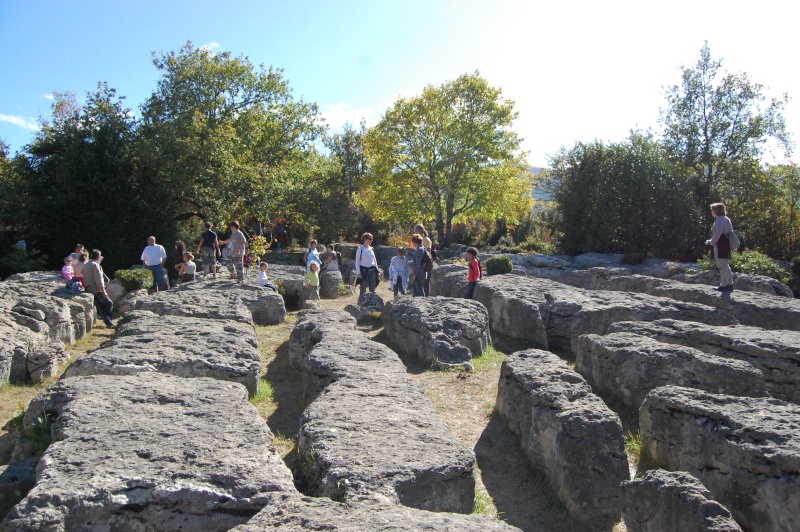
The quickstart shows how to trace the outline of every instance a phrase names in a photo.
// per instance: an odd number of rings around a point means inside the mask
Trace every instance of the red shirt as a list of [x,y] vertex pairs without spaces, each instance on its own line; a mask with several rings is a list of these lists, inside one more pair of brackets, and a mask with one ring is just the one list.
[[480,278],[480,264],[476,257],[470,261],[469,265],[468,282],[477,282]]

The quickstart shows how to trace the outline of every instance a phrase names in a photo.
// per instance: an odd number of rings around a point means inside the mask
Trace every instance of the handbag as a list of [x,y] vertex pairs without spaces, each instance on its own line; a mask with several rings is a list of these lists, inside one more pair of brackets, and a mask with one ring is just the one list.
[[741,241],[732,229],[727,235],[729,240],[730,247],[732,251],[738,251],[741,245]]

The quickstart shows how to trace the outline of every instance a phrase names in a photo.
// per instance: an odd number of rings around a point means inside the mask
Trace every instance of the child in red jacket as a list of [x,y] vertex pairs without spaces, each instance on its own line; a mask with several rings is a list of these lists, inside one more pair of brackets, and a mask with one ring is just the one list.
[[482,277],[482,269],[480,261],[477,258],[478,252],[476,248],[471,247],[466,250],[466,256],[469,266],[468,281],[468,285],[463,298],[472,299],[475,288],[478,282]]

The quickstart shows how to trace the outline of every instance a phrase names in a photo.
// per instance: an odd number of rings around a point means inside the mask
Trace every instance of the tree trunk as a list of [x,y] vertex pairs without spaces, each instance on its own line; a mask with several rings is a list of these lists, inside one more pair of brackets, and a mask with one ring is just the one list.
[[[438,240],[438,244],[440,248],[447,247],[445,237],[445,230],[443,213],[438,210],[435,223],[437,232]],[[449,235],[449,231],[447,234]]]

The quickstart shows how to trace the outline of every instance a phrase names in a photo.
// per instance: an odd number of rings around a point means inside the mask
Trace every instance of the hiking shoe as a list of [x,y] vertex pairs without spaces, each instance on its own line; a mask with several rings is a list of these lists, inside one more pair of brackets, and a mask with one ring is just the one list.
[[115,325],[111,319],[105,319],[104,322],[105,325],[111,328],[114,328],[115,326]]

